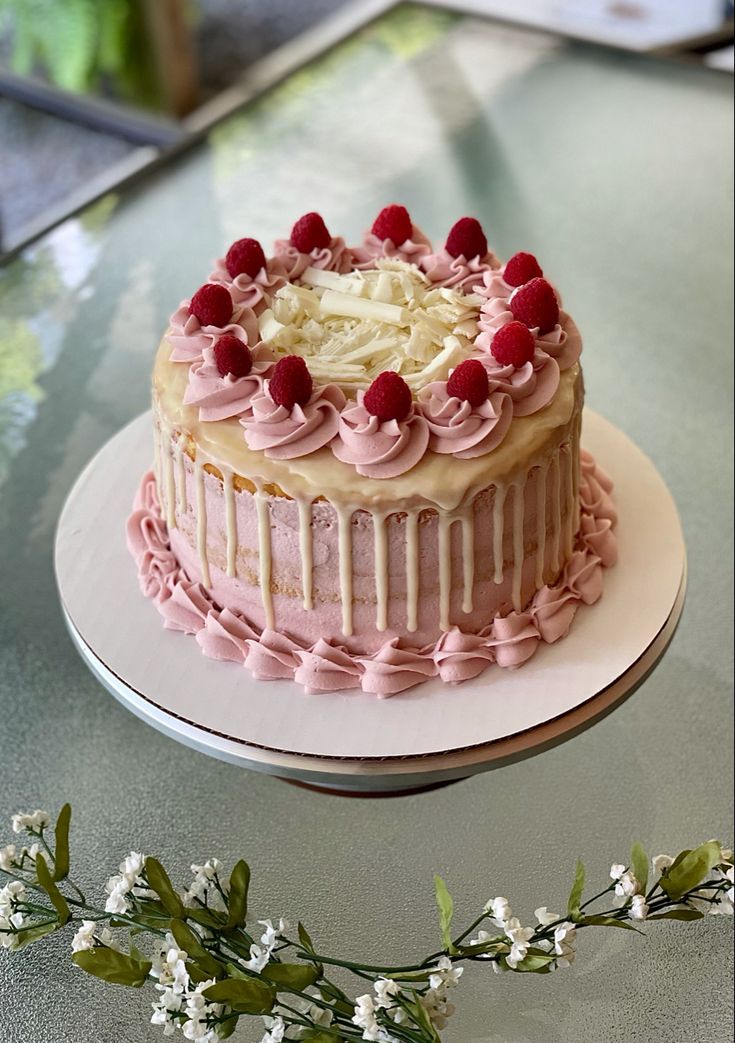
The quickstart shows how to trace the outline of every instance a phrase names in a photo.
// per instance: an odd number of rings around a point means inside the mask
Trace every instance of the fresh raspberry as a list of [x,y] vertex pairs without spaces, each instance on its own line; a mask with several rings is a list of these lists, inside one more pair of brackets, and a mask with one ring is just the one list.
[[310,254],[314,249],[329,247],[331,240],[331,236],[320,214],[313,212],[309,212],[301,217],[293,226],[290,238],[292,244],[299,252]]
[[296,404],[303,405],[308,401],[311,396],[313,388],[313,381],[304,359],[298,356],[285,356],[278,361],[271,375],[268,387],[270,396],[275,403],[288,409],[292,410]]
[[506,262],[503,274],[504,281],[510,286],[517,287],[522,285],[535,278],[542,277],[543,272],[535,256],[525,252],[518,252]]
[[501,365],[513,365],[517,369],[533,359],[535,351],[535,339],[529,328],[523,322],[512,321],[499,329],[494,335],[490,349],[493,356]]
[[538,277],[525,284],[513,293],[509,302],[509,308],[515,318],[530,328],[538,327],[540,334],[548,333],[553,330],[559,319],[559,305],[553,288],[545,279]]
[[222,284],[208,283],[200,287],[192,297],[189,308],[189,313],[195,316],[202,326],[224,327],[232,318],[233,304],[229,291]]
[[447,391],[452,396],[468,402],[472,406],[478,406],[488,399],[489,383],[486,369],[479,360],[468,359],[459,364],[454,370],[447,381]]
[[412,396],[409,387],[400,375],[391,371],[386,371],[378,375],[365,393],[363,403],[367,412],[376,417],[382,422],[393,420],[400,421],[405,419],[410,412],[412,405]]
[[224,377],[228,374],[238,378],[247,376],[252,370],[252,356],[248,346],[235,336],[231,334],[223,334],[214,344],[214,356],[219,374]]
[[484,257],[487,253],[487,240],[481,225],[474,217],[462,217],[454,224],[447,237],[445,248],[452,257],[464,256],[468,260],[478,257]]
[[244,238],[233,242],[227,252],[225,259],[225,265],[230,276],[234,279],[239,275],[246,274],[253,280],[260,270],[266,266],[266,260],[263,249],[257,240],[250,238]]
[[412,236],[412,221],[406,208],[400,205],[392,204],[382,209],[373,223],[371,231],[378,238],[382,240],[390,239],[395,247],[399,247]]

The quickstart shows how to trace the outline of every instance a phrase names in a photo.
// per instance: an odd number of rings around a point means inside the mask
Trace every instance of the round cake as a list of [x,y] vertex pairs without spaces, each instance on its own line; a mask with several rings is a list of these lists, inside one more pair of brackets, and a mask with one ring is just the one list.
[[611,483],[580,446],[583,393],[580,334],[534,256],[519,252],[501,266],[474,217],[457,220],[441,249],[434,248],[402,206],[384,207],[360,245],[349,248],[314,212],[301,218],[269,258],[250,237],[235,241],[204,284],[177,309],[159,348],[153,372],[154,472],[145,476],[127,530],[144,593],[154,599],[167,627],[194,634],[205,655],[244,664],[257,679],[293,678],[311,692],[353,689],[390,696],[432,677],[461,682],[492,666],[519,667],[541,643],[565,636],[580,602],[593,603],[602,593],[602,569],[616,560]]

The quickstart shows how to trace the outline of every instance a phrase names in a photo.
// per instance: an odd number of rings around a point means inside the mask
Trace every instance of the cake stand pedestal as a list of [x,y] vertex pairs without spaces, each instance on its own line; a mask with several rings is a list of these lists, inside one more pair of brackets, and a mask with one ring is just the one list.
[[444,784],[542,752],[588,728],[636,690],[662,656],[673,635],[683,607],[686,584],[686,557],[679,519],[671,495],[651,461],[619,430],[591,410],[585,410],[582,443],[612,477],[618,513],[619,562],[604,574],[604,595],[596,605],[579,608],[568,637],[553,645],[541,645],[534,657],[517,672],[491,668],[478,678],[455,687],[433,680],[386,701],[355,691],[309,695],[291,681],[258,682],[241,666],[206,659],[191,636],[164,630],[156,608],[139,592],[134,564],[125,545],[125,524],[141,475],[151,466],[152,446],[150,413],[138,417],[103,446],[77,480],[63,509],[56,536],[55,565],[62,607],[73,641],[90,669],[112,695],[148,724],[200,752],[320,790],[351,795],[390,795]]

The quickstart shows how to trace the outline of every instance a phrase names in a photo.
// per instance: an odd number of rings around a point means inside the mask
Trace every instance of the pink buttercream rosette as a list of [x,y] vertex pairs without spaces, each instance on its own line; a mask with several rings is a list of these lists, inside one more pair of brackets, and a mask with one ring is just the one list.
[[[562,310],[559,316],[559,323],[550,331],[541,335],[538,328],[531,329],[536,341],[537,350],[541,350],[554,359],[562,371],[568,369],[578,361],[582,350],[582,340],[576,325],[568,314]],[[508,306],[508,299],[499,296],[490,300],[481,307],[478,324],[481,331],[476,341],[476,346],[489,353],[494,334],[503,326],[515,320]]]
[[559,386],[560,374],[557,362],[543,351],[537,348],[532,360],[517,368],[510,364],[504,365],[498,362],[489,352],[489,341],[485,340],[488,334],[480,334],[475,343],[476,348],[487,349],[473,356],[481,361],[487,372],[491,396],[498,392],[509,396],[512,401],[513,415],[521,417],[530,415],[542,409],[552,400]]
[[225,258],[220,258],[215,261],[215,267],[209,278],[210,282],[223,284],[229,291],[235,304],[241,307],[251,309],[257,315],[270,305],[271,299],[287,280],[282,267],[272,258],[268,260],[265,267],[261,268],[254,278],[243,272],[233,279],[226,266]]
[[222,327],[210,326],[202,326],[197,317],[189,312],[190,300],[182,301],[178,309],[171,317],[166,339],[171,347],[170,361],[191,363],[199,361],[203,358],[204,349],[213,347],[216,340],[224,334],[234,335],[247,344],[256,344],[259,339],[258,323],[254,312],[249,308],[235,305],[231,322]]
[[290,459],[307,455],[330,443],[337,433],[339,425],[339,414],[345,403],[345,397],[340,388],[332,384],[316,387],[308,401],[303,405],[296,404],[291,410],[273,401],[268,392],[268,380],[260,391],[251,398],[250,413],[241,420],[245,431],[245,439],[250,449],[264,452],[267,457],[274,459]]
[[485,277],[490,277],[499,266],[498,258],[489,250],[484,257],[476,257],[468,259],[463,255],[455,257],[444,248],[442,250],[422,256],[419,262],[420,267],[431,283],[444,287],[448,287],[465,294],[474,293],[477,289],[485,286]]
[[364,407],[365,392],[358,390],[356,402],[344,408],[339,418],[338,433],[331,447],[334,454],[340,461],[353,465],[360,475],[373,478],[391,478],[407,472],[419,462],[427,449],[429,438],[429,428],[423,416],[413,407],[405,420],[381,421]]
[[370,231],[366,232],[361,245],[350,248],[353,262],[353,267],[360,270],[374,268],[376,258],[391,258],[419,265],[421,258],[431,253],[432,243],[416,225],[412,225],[412,235],[398,247],[394,243],[390,238],[381,239]]
[[275,360],[270,350],[262,343],[251,349],[252,369],[246,377],[236,377],[230,373],[221,375],[217,366],[213,347],[204,347],[201,360],[190,367],[187,387],[184,396],[184,404],[199,407],[199,421],[211,422],[252,413],[251,403],[254,396],[261,391],[264,379],[269,376]]
[[449,393],[446,381],[437,381],[426,386],[419,394],[421,410],[430,431],[429,448],[432,452],[452,455],[458,458],[472,458],[483,455],[497,448],[506,436],[513,418],[513,401],[510,395],[499,391],[491,393],[488,399],[475,407],[465,400],[458,399]]
[[282,274],[286,281],[294,281],[300,278],[308,267],[344,274],[352,270],[353,266],[351,252],[342,237],[332,237],[327,247],[316,247],[309,253],[300,252],[288,239],[276,240],[274,245],[275,253],[273,260],[273,268]]

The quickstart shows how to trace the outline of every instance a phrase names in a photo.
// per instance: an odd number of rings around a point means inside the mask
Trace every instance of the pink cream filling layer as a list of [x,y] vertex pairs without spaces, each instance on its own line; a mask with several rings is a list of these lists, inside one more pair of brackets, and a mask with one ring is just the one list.
[[309,648],[274,630],[257,628],[240,615],[216,604],[202,585],[190,579],[171,549],[167,526],[162,516],[152,471],[144,476],[127,525],[127,544],[135,561],[142,593],[153,600],[166,628],[194,635],[204,654],[214,659],[245,665],[258,680],[294,679],[309,693],[358,689],[382,697],[390,697],[437,676],[447,683],[457,683],[476,677],[492,664],[502,668],[518,668],[536,652],[540,642],[552,643],[567,635],[579,605],[596,603],[603,591],[603,569],[616,564],[617,542],[614,531],[615,514],[610,497],[612,483],[588,453],[581,451],[583,480],[580,486],[581,519],[573,554],[554,586],[544,586],[535,593],[525,611],[498,615],[479,634],[465,633],[455,626],[443,633],[435,643],[415,648],[401,638],[390,638],[371,655],[355,655],[342,646],[319,639]]

